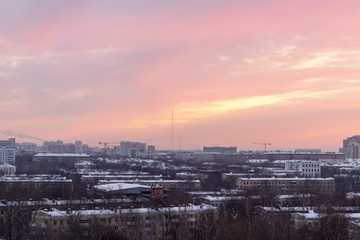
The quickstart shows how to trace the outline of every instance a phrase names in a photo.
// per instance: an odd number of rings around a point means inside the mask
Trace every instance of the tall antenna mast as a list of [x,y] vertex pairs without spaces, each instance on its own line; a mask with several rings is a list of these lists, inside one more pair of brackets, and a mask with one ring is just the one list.
[[172,111],[172,153],[173,151],[173,109]]

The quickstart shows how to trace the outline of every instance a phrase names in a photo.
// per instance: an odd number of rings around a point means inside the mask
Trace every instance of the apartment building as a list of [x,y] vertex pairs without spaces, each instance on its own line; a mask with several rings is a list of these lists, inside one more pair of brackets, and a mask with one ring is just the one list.
[[14,194],[36,194],[34,193],[42,194],[46,194],[51,192],[66,195],[71,193],[73,188],[73,184],[71,179],[67,179],[58,175],[6,175],[0,177],[0,189],[3,189],[0,193],[1,197],[5,198],[9,197]]
[[320,177],[321,175],[321,165],[320,163],[316,161],[296,160],[294,161],[286,161],[285,164],[285,170],[288,170],[295,171],[299,172],[301,176],[306,177]]
[[125,141],[121,141],[120,144],[120,154],[121,156],[130,157],[134,157],[139,155],[144,154],[147,152],[146,149],[146,143],[137,142]]
[[48,239],[70,239],[73,229],[81,230],[84,237],[92,231],[108,231],[112,230],[116,232],[122,232],[128,239],[171,239],[175,231],[182,231],[188,236],[190,236],[203,217],[208,217],[209,214],[213,217],[217,217],[217,208],[209,205],[187,205],[187,206],[152,208],[136,208],[124,209],[118,208],[104,209],[61,211],[55,209],[34,211],[32,214],[32,226],[34,234],[39,233],[44,237]]
[[15,138],[11,138],[7,140],[0,140],[0,163],[6,163],[10,164],[15,165],[15,155],[16,149],[15,142]]
[[4,163],[15,164],[15,148],[1,147],[0,148],[0,163]]
[[237,186],[242,190],[255,190],[272,192],[284,194],[287,193],[298,193],[317,192],[326,193],[330,194],[335,192],[335,182],[334,178],[274,178],[241,178],[241,177],[237,179]]

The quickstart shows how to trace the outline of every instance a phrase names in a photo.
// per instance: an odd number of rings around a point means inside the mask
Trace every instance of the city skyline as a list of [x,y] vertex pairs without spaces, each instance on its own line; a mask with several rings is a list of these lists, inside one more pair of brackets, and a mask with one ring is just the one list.
[[174,149],[200,149],[204,146],[236,146],[240,150],[263,150],[253,142],[272,142],[268,149],[291,150],[298,148],[318,148],[324,151],[338,151],[344,139],[359,133],[358,123],[360,95],[360,57],[359,34],[355,27],[360,17],[357,10],[360,6],[358,1],[282,1],[278,0],[260,1],[137,1],[82,1],[41,2],[36,0],[18,1],[5,0],[0,11],[0,140],[15,136],[18,142],[31,141],[41,144],[42,140],[72,142],[80,140],[94,147],[100,141],[137,141],[155,145],[157,149],[171,149],[172,111],[174,111]]

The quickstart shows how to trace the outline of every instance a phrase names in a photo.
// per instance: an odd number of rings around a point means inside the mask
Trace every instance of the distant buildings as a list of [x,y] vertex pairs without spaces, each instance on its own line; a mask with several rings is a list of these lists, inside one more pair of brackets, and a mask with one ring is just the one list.
[[75,163],[76,162],[82,160],[86,161],[90,159],[90,156],[86,154],[65,153],[39,153],[35,155],[34,154],[33,160],[35,161],[39,161],[44,160],[61,162],[64,161],[70,161]]
[[83,152],[82,145],[82,141],[75,141],[75,153],[82,153]]
[[218,146],[212,147],[205,147],[204,145],[203,150],[203,152],[209,152],[226,153],[236,153],[237,149],[236,147],[216,147]]
[[141,154],[146,153],[146,143],[137,142],[125,141],[121,141],[120,144],[120,154],[121,156],[130,157],[134,157]]
[[154,154],[156,152],[155,148],[156,147],[152,145],[148,145],[148,150],[147,150],[149,154]]
[[10,138],[7,140],[0,140],[0,147],[15,148],[15,138]]
[[343,147],[339,149],[339,152],[344,153],[346,158],[352,158],[359,159],[360,157],[359,146],[360,148],[360,135],[355,135],[351,137],[343,140]]
[[37,145],[34,143],[26,142],[22,142],[24,143],[18,143],[16,144],[16,148],[18,153],[33,153],[37,152]]
[[59,140],[55,142],[53,141],[46,141],[43,143],[42,150],[43,152],[60,153],[75,153],[75,144],[71,143],[64,143],[60,140]]

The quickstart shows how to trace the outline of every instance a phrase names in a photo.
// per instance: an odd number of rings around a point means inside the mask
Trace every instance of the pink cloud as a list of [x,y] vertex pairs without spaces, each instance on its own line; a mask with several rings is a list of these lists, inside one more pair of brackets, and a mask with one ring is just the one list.
[[[134,138],[153,140],[161,147],[168,147],[168,133],[167,114],[173,109],[186,103],[204,107],[218,101],[226,103],[238,98],[250,99],[263,96],[288,94],[295,91],[314,92],[331,92],[318,98],[303,98],[270,105],[265,104],[245,110],[234,107],[232,111],[201,118],[195,117],[179,125],[179,137],[190,146],[199,146],[216,143],[230,145],[238,143],[249,148],[248,142],[274,139],[280,147],[288,148],[314,144],[324,140],[324,148],[333,149],[340,136],[356,131],[355,123],[341,115],[355,116],[356,104],[360,99],[352,89],[357,89],[360,85],[357,81],[360,68],[359,33],[354,27],[359,19],[357,12],[359,2],[350,1],[251,1],[225,1],[221,3],[214,1],[153,2],[95,2],[83,1],[75,2],[65,1],[54,6],[32,2],[8,3],[0,12],[0,79],[3,91],[0,97],[1,124],[20,132],[38,133],[46,138],[86,138],[95,143],[96,134],[103,134],[115,139]],[[134,122],[148,121],[148,127],[140,129],[123,128]],[[327,123],[329,116],[335,117]]]

